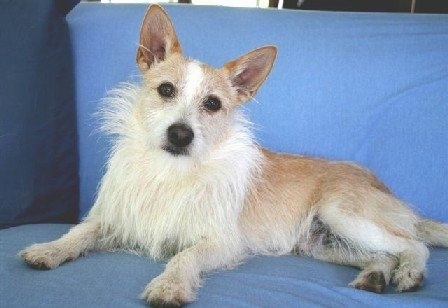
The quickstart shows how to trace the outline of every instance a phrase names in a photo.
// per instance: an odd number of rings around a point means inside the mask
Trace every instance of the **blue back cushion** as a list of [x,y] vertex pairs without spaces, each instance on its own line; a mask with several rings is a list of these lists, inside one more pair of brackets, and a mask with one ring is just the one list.
[[[244,106],[255,127],[258,141],[273,150],[305,154],[333,159],[355,161],[371,169],[400,197],[416,208],[418,212],[432,218],[448,221],[448,74],[447,67],[448,37],[448,17],[441,15],[382,14],[325,12],[310,12],[167,5],[166,9],[171,17],[186,55],[216,66],[262,45],[275,44],[280,49],[273,71],[256,97],[257,102],[251,102]],[[68,15],[73,34],[77,65],[78,105],[80,128],[81,213],[85,214],[92,205],[97,184],[102,175],[108,144],[97,134],[93,134],[97,125],[92,116],[105,93],[119,83],[139,74],[135,61],[139,30],[147,5],[96,5],[83,3]]]
[[0,228],[27,223],[58,222],[72,222],[77,219],[79,193],[76,121],[72,56],[68,27],[62,12],[58,11],[55,0],[24,0],[20,1],[1,1],[0,6],[0,70],[2,77],[0,84]]

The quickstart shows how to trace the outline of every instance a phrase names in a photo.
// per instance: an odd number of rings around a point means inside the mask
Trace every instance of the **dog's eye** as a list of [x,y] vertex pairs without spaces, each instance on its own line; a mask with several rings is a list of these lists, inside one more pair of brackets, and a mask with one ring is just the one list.
[[210,111],[215,112],[221,109],[221,102],[217,97],[213,96],[209,96],[204,102],[203,105],[206,110]]
[[174,97],[175,91],[174,85],[172,83],[168,82],[163,82],[165,83],[160,84],[157,89],[160,96],[169,98]]

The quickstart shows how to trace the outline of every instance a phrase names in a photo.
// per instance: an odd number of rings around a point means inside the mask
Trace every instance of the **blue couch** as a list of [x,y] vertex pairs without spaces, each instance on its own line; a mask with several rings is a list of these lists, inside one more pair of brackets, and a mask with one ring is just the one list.
[[[274,70],[253,102],[244,107],[254,123],[260,144],[275,150],[358,162],[370,168],[398,195],[423,215],[444,222],[448,221],[448,20],[446,15],[424,15],[368,13],[308,12],[169,5],[165,7],[174,23],[186,54],[216,66],[261,45],[276,44],[280,50]],[[90,209],[95,196],[95,190],[103,172],[109,144],[97,131],[97,104],[107,91],[123,81],[139,81],[138,70],[134,62],[139,30],[147,5],[113,5],[80,3],[67,16],[52,0],[30,1],[0,3],[0,68],[2,75],[0,86],[0,221],[0,307],[133,307],[146,305],[138,296],[146,284],[163,270],[165,264],[124,252],[95,252],[51,271],[30,270],[16,253],[31,243],[55,240]],[[448,249],[431,248],[427,277],[419,292],[399,294],[390,286],[380,295],[354,289],[346,285],[357,275],[357,269],[297,256],[268,257],[254,256],[237,268],[207,276],[192,307],[308,307],[315,306],[448,307]]]

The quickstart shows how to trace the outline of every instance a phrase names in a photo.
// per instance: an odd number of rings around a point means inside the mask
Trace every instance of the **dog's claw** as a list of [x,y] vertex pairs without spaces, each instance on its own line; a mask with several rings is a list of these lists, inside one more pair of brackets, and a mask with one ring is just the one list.
[[155,299],[149,302],[150,306],[150,307],[159,308],[173,308],[182,307],[181,303],[177,302],[166,302],[163,300],[159,299]]

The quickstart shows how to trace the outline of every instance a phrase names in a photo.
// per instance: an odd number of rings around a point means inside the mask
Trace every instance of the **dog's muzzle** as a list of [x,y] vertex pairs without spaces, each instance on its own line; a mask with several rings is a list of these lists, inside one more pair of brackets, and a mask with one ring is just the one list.
[[194,133],[192,129],[188,125],[181,123],[175,123],[168,127],[167,132],[167,136],[168,144],[163,149],[174,155],[188,155],[188,147],[192,142],[194,138]]

